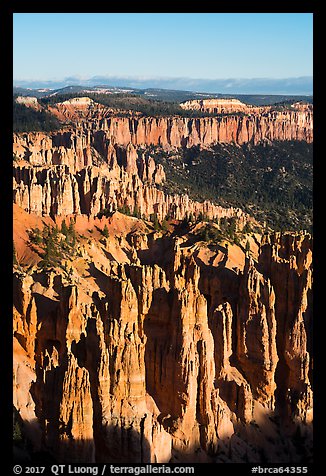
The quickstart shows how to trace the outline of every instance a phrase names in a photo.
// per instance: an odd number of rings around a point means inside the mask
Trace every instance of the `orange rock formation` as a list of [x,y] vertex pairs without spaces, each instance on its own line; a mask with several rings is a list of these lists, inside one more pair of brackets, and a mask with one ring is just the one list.
[[19,160],[14,165],[14,202],[26,211],[40,215],[49,215],[53,217],[58,215],[83,214],[94,216],[104,209],[111,211],[127,205],[132,213],[136,208],[140,214],[148,217],[155,212],[160,220],[169,215],[177,219],[183,219],[186,213],[197,215],[203,213],[210,217],[236,216],[244,222],[250,218],[239,209],[231,207],[227,209],[207,201],[199,202],[191,200],[187,195],[168,195],[156,187],[165,181],[165,173],[162,166],[156,163],[151,156],[147,157],[142,153],[138,154],[137,148],[130,143],[125,147],[113,145],[101,134],[99,139],[98,134],[88,131],[86,135],[82,133],[76,136],[70,133],[61,133],[52,137],[43,133],[15,135],[14,152]]
[[[310,110],[294,110],[286,113],[265,113],[258,116],[189,119],[179,118],[126,118],[89,116],[81,125],[49,134],[31,133],[14,135],[14,152],[17,158],[14,167],[14,234],[18,263],[14,271],[14,406],[22,419],[25,433],[35,451],[47,451],[59,462],[135,462],[300,462],[302,457],[292,438],[298,431],[305,439],[309,458],[312,415],[312,237],[305,233],[275,233],[261,237],[252,237],[252,257],[247,257],[239,246],[221,247],[189,242],[189,236],[157,232],[142,220],[116,213],[109,218],[96,218],[97,213],[106,208],[112,211],[125,204],[147,216],[155,211],[161,219],[169,213],[180,220],[186,211],[211,216],[237,216],[244,221],[251,219],[239,210],[221,208],[209,202],[199,203],[184,195],[167,196],[156,187],[165,180],[164,170],[136,147],[153,144],[170,147],[212,144],[216,141],[253,142],[265,139],[312,141],[312,114]],[[41,258],[30,245],[27,230],[45,223],[59,224],[73,214],[79,236],[69,278],[61,265],[45,270],[38,266]],[[90,100],[57,106],[58,113],[84,119],[94,105]],[[108,228],[108,238],[100,234],[105,224]]]
[[[27,422],[33,422],[35,446],[45,447],[63,461],[163,462],[172,461],[212,461],[223,454],[223,448],[232,448],[238,436],[246,434],[249,423],[258,421],[257,414],[266,419],[281,408],[283,417],[290,425],[311,423],[312,411],[311,368],[311,239],[309,235],[276,234],[262,241],[258,263],[249,258],[240,274],[223,267],[211,268],[196,259],[193,248],[184,248],[175,240],[167,239],[164,256],[158,264],[142,264],[143,256],[155,256],[146,242],[137,252],[139,259],[138,264],[117,264],[101,272],[101,282],[85,294],[83,285],[67,285],[61,275],[54,272],[46,280],[43,272],[35,270],[31,276],[15,272],[15,359],[14,370],[16,407]],[[260,461],[259,450],[252,435],[241,442],[253,461]],[[287,461],[284,453],[280,460]]]

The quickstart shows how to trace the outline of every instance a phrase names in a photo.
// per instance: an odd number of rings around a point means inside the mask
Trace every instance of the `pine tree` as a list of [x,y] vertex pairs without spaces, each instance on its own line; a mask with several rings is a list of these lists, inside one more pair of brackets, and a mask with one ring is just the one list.
[[235,238],[236,228],[236,221],[235,217],[231,217],[229,220],[229,226],[228,228],[229,236],[234,239]]
[[43,260],[45,267],[48,267],[54,264],[56,260],[57,256],[57,252],[53,238],[50,234],[46,240],[46,241]]
[[55,245],[59,245],[59,230],[58,225],[55,225],[55,227],[52,227],[51,230],[51,235],[53,240],[55,244]]
[[102,231],[102,235],[107,238],[108,238],[109,234],[109,232],[107,224],[106,223]]
[[76,236],[75,228],[75,224],[73,220],[71,218],[68,229],[68,234],[71,239]]
[[22,436],[21,429],[19,425],[18,421],[16,421],[14,422],[13,433],[13,440],[15,443],[19,443],[22,442]]
[[123,205],[122,207],[118,208],[118,210],[119,212],[128,216],[132,215],[131,214],[130,209],[128,205]]
[[244,234],[248,234],[252,232],[252,230],[251,226],[247,221],[242,230],[243,235]]
[[136,218],[140,218],[141,216],[140,210],[138,208],[136,204],[134,208],[133,214],[132,216]]
[[151,216],[153,216],[152,220],[153,224],[155,230],[158,231],[160,227],[159,225],[157,213],[155,213]]
[[61,233],[65,235],[67,238],[68,232],[68,228],[64,219],[61,224]]
[[17,265],[18,263],[17,259],[17,255],[15,245],[13,242],[13,265]]
[[168,227],[168,223],[167,223],[166,219],[163,219],[162,224],[161,222],[161,227],[163,231],[167,231]]
[[198,217],[197,221],[200,222],[204,220],[204,216],[202,212],[201,211],[198,215]]
[[[42,238],[45,243],[48,238],[50,234],[50,228],[49,226],[45,224],[42,231]],[[37,230],[36,228],[35,231]]]
[[42,242],[42,238],[40,230],[36,227],[35,229],[32,229],[32,231],[30,235],[31,241],[36,244],[40,245]]

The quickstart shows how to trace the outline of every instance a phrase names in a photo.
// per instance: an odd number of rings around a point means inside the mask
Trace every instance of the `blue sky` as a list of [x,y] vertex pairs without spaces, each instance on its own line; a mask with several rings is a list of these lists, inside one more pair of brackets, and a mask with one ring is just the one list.
[[214,13],[147,14],[135,13],[72,14],[40,13],[15,13],[14,18],[14,80],[27,79],[57,79],[73,76],[79,76],[84,79],[94,76],[125,76],[142,78],[177,77],[218,79],[223,78],[283,78],[305,76],[312,76],[312,53],[313,15],[309,13],[232,13],[228,14]]

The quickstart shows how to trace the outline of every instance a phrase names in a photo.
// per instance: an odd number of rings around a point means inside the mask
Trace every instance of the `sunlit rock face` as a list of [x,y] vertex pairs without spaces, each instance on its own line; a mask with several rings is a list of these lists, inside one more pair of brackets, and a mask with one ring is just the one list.
[[[242,443],[254,460],[259,460],[259,448],[254,431],[272,416],[281,413],[292,429],[309,424],[312,418],[311,352],[311,239],[309,235],[274,235],[263,241],[258,262],[247,259],[243,270],[237,274],[226,267],[223,282],[213,277],[221,270],[211,271],[213,278],[208,286],[206,279],[206,270],[190,251],[171,243],[167,264],[118,264],[103,274],[101,288],[84,296],[81,286],[64,284],[60,275],[55,274],[42,286],[42,271],[31,276],[15,273],[14,343],[14,365],[15,405],[24,420],[32,422],[35,429],[33,436],[35,447],[45,446],[61,459],[72,461],[131,461],[135,462],[200,461],[213,461],[225,447],[230,448],[241,433]],[[148,242],[138,246],[139,257],[143,247],[148,250]]]

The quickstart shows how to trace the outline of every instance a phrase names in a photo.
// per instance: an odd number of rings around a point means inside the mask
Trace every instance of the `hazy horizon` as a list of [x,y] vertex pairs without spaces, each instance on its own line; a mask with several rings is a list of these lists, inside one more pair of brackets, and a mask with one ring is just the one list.
[[144,89],[161,89],[185,91],[208,93],[237,94],[274,94],[297,95],[305,95],[310,96],[313,92],[313,77],[283,78],[278,79],[266,78],[257,78],[247,79],[237,78],[215,79],[173,78],[144,78],[125,76],[127,77],[107,76],[96,76],[89,78],[81,78],[77,76],[53,80],[14,80],[14,86],[17,87],[36,89],[44,88],[49,89],[59,89],[70,86],[94,87],[99,86],[107,86],[121,88]]

